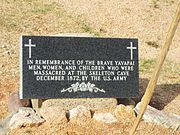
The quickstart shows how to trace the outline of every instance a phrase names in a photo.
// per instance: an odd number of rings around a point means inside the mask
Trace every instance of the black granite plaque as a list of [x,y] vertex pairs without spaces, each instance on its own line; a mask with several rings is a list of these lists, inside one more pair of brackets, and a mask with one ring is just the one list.
[[137,97],[138,95],[139,84],[138,81],[139,76],[138,69],[138,39],[110,38],[105,38],[83,37],[62,37],[40,36],[21,36],[20,55],[21,78],[20,85],[20,98],[22,99],[26,98],[30,99],[53,98],[99,98],[103,97],[106,98],[111,97],[115,98],[124,97]]

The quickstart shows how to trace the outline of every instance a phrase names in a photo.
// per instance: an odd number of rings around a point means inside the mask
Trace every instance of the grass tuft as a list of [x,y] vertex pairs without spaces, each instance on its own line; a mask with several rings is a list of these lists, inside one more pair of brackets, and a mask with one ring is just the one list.
[[160,0],[151,0],[151,6],[154,8],[159,8],[158,1]]
[[93,28],[83,23],[82,26],[82,28],[85,33],[89,33],[95,35],[96,36],[100,36],[100,33],[96,32]]
[[50,11],[52,11],[55,7],[55,5],[53,4],[45,4],[41,6],[34,6],[32,10],[33,13],[39,13],[46,14]]
[[150,68],[151,70],[153,68],[155,64],[155,60],[151,59],[146,59],[148,60],[143,59],[145,60],[140,60],[139,67],[140,65],[140,72],[150,72]]
[[27,129],[25,132],[25,133],[30,134],[32,133],[32,130],[31,129]]
[[146,44],[153,47],[158,48],[160,46],[156,43],[158,42],[152,41],[148,41],[144,43],[146,43]]

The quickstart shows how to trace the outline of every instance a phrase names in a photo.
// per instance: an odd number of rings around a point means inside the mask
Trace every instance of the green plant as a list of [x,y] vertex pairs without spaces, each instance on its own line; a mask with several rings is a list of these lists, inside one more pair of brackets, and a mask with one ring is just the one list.
[[89,26],[84,23],[82,25],[82,29],[85,30],[83,31],[91,34],[94,34],[96,36],[100,36],[100,34],[99,33],[94,31],[92,27]]
[[151,59],[146,59],[148,60],[140,60],[139,64],[140,68],[140,72],[143,72],[150,71],[150,69],[152,69],[155,64],[155,60]]
[[157,48],[160,46],[156,43],[158,42],[152,41],[146,41],[148,42],[144,42],[148,44],[147,45]]
[[32,132],[32,130],[31,129],[28,129],[25,131],[27,134],[31,134]]
[[151,0],[151,6],[154,8],[159,8],[158,1],[160,0]]
[[55,5],[53,4],[43,4],[45,5],[42,4],[41,6],[37,5],[39,6],[35,6],[32,8],[32,12],[36,13],[40,13],[45,14],[54,9],[55,7]]

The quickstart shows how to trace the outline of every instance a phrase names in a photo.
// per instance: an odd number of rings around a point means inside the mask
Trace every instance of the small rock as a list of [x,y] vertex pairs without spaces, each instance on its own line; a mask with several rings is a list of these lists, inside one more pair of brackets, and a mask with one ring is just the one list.
[[100,121],[108,124],[117,122],[117,119],[110,113],[94,113],[94,114],[93,118],[98,121]]
[[[143,118],[145,122],[149,122],[164,126],[164,127],[173,129],[174,130],[180,130],[180,117],[179,115],[171,114],[165,113],[167,112],[160,111],[148,105],[148,106],[143,116]],[[135,108],[135,112],[138,113],[140,109],[140,106],[141,102],[139,102],[136,106]]]
[[7,135],[5,134],[9,131],[5,128],[0,124],[0,135]]
[[60,108],[53,106],[55,107],[51,107],[41,108],[40,110],[40,114],[46,121],[47,122],[51,123],[49,124],[54,123],[58,124],[61,123],[67,123],[68,121],[66,117],[66,112],[64,110],[58,109]]
[[69,118],[71,121],[74,120],[85,120],[91,118],[91,112],[85,107],[81,105],[77,106],[77,107],[70,110],[69,111]]
[[19,96],[19,91],[18,91],[11,93],[11,94],[8,100],[8,110],[10,113],[13,112],[17,112],[19,109],[19,107],[31,107],[31,101],[28,99],[20,99]]
[[37,126],[43,123],[45,120],[43,119],[35,113],[35,112],[32,108],[24,107],[20,107],[18,113],[14,114],[11,119],[9,125],[10,129],[14,129],[28,126]]
[[131,122],[135,119],[135,114],[133,108],[130,106],[126,106],[122,104],[121,104],[117,106],[114,112],[115,115],[118,120],[123,121],[121,120]]
[[4,128],[8,129],[9,128],[9,124],[12,117],[15,113],[13,113],[9,115],[0,123]]
[[119,98],[117,99],[119,104],[124,104],[126,106],[130,106],[134,108],[136,103],[135,102],[132,98]]
[[5,119],[0,122],[0,135],[6,135],[6,134],[9,130],[9,124],[11,119],[14,114],[13,112],[12,114],[11,114],[5,118]]

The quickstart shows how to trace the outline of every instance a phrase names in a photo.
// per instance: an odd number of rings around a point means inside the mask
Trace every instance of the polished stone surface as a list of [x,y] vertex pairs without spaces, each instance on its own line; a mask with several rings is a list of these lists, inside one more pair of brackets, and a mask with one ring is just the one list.
[[103,98],[138,97],[138,77],[138,39],[105,38],[85,37],[72,37],[40,36],[22,36],[20,49],[21,47],[20,61],[21,59],[21,77],[20,98],[42,99],[53,98]]

